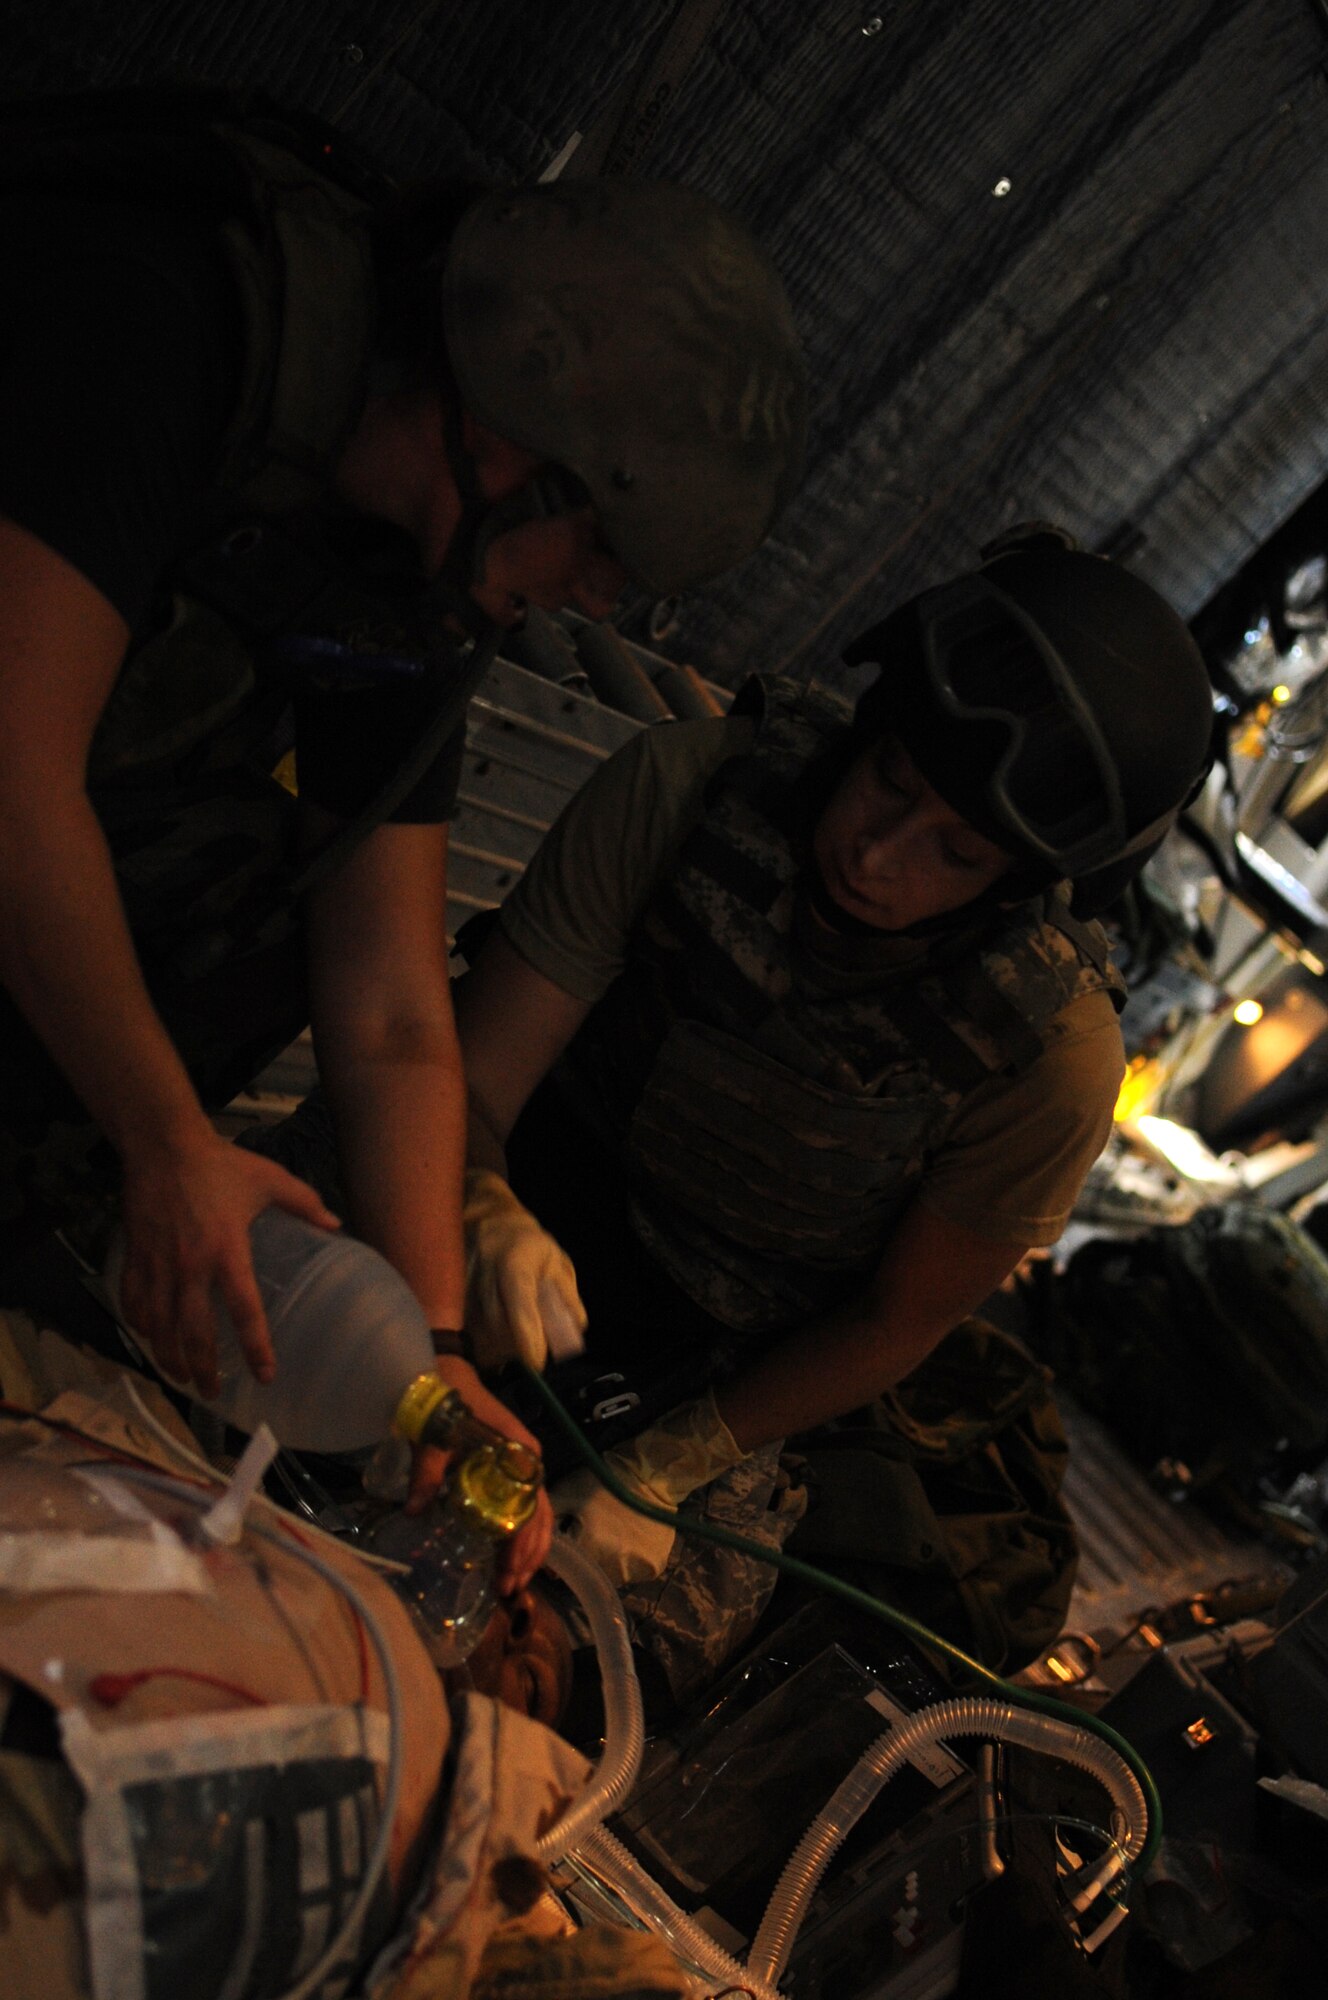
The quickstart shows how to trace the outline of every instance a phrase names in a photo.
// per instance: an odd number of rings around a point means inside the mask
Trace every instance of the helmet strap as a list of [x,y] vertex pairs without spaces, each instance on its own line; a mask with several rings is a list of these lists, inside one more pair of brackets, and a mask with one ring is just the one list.
[[482,580],[489,548],[506,533],[533,520],[550,518],[587,503],[588,497],[555,468],[526,482],[520,489],[499,501],[489,501],[482,492],[475,456],[464,442],[462,412],[456,400],[450,397],[443,402],[442,433],[446,455],[460,503],[459,517],[439,577],[465,597]]

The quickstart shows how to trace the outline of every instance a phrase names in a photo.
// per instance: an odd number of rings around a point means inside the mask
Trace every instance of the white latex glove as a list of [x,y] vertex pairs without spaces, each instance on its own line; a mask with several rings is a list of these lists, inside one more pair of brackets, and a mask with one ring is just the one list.
[[474,1342],[477,1364],[488,1368],[516,1358],[541,1371],[549,1357],[561,1361],[581,1352],[587,1318],[570,1259],[498,1174],[486,1169],[469,1169],[465,1175],[463,1215],[467,1264],[466,1327]]
[[[605,1454],[607,1465],[625,1486],[653,1505],[676,1509],[695,1491],[737,1464],[744,1455],[718,1413],[711,1391],[698,1401],[680,1406],[633,1439]],[[649,1581],[662,1573],[672,1550],[676,1530],[638,1513],[617,1499],[588,1466],[561,1479],[550,1494],[556,1525],[618,1585]]]
[[557,1532],[567,1537],[602,1570],[614,1587],[658,1578],[667,1564],[676,1537],[674,1529],[632,1511],[605,1488],[590,1467],[583,1467],[561,1479],[549,1493]]

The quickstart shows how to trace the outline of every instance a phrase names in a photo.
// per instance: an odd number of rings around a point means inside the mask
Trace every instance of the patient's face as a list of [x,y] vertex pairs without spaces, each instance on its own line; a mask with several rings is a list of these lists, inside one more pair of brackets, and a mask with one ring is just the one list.
[[536,1590],[528,1589],[501,1601],[466,1665],[475,1689],[551,1726],[556,1726],[565,1708],[571,1687],[571,1646],[563,1623],[547,1600]]

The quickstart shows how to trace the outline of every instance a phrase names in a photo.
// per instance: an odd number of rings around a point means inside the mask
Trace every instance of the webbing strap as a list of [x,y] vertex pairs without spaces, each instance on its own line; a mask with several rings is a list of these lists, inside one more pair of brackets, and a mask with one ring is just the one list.
[[966,1093],[991,1076],[990,1069],[924,996],[921,985],[902,985],[876,1001],[880,1011],[935,1074],[944,1087]]
[[1028,1018],[999,988],[979,960],[956,968],[950,975],[952,991],[959,1005],[981,1031],[987,1033],[1004,1053],[1007,1064],[1019,1073],[1030,1067],[1043,1053],[1044,1041]]
[[766,915],[786,885],[775,870],[744,854],[721,839],[703,820],[688,836],[680,853],[680,862],[694,867],[753,910]]
[[1101,927],[1095,923],[1087,923],[1074,916],[1068,904],[1059,896],[1048,898],[1045,914],[1047,922],[1060,931],[1092,965],[1099,974],[1105,974],[1110,964],[1110,943]]
[[762,989],[745,976],[683,903],[672,884],[665,884],[654,903],[661,922],[673,934],[698,985],[703,985],[721,1009],[751,1033],[772,1013],[775,1003]]

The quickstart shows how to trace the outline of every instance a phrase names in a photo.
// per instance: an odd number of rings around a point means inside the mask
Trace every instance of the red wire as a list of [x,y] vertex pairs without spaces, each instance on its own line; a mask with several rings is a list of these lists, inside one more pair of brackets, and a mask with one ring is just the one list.
[[257,1706],[271,1705],[268,1699],[232,1681],[204,1671],[181,1667],[157,1666],[123,1673],[103,1672],[93,1677],[89,1684],[89,1694],[104,1706],[117,1706],[136,1688],[155,1678],[162,1677],[180,1678],[210,1686]]
[[[52,1430],[72,1437],[94,1448],[106,1457],[155,1471],[163,1469],[152,1460],[114,1446],[68,1422],[28,1410],[6,1398],[0,1397],[0,1413],[25,1421],[34,1421]],[[359,1703],[367,1705],[370,1688],[368,1649],[365,1629],[358,1611],[350,1606],[356,1637],[359,1668]],[[278,1514],[279,1523],[301,1547],[310,1548],[311,1542],[288,1517]],[[208,1482],[171,1468],[169,1477],[206,1491]],[[242,1689],[219,1679],[214,1685],[257,1702],[264,1698],[249,1695]],[[210,1678],[178,1670],[185,1678]],[[127,1687],[110,1699],[118,1701],[129,1691]],[[174,1674],[177,1670],[167,1668],[152,1671]],[[115,1676],[97,1678],[115,1680]]]

